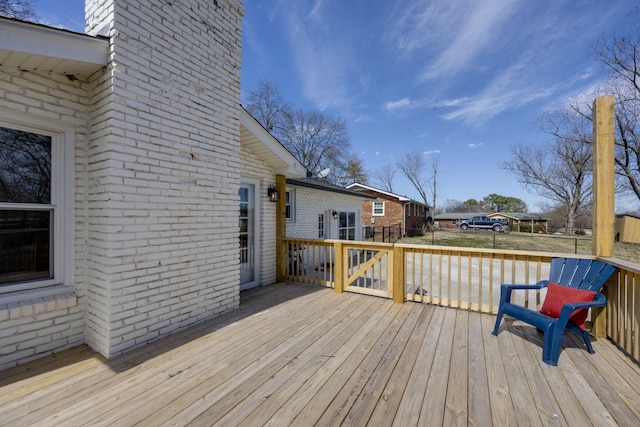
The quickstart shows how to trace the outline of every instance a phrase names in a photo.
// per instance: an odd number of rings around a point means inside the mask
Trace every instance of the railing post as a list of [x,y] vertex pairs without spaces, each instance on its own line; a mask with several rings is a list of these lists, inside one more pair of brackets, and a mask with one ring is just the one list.
[[614,99],[613,94],[596,98],[593,104],[593,206],[592,214],[593,222],[592,254],[599,257],[614,257],[614,229],[615,217],[614,196],[615,192],[614,183],[615,155]]
[[339,293],[344,293],[344,262],[343,245],[341,241],[336,241],[334,244],[335,251],[334,268],[334,292]]
[[393,275],[392,279],[393,293],[393,298],[395,303],[404,303],[406,294],[405,285],[406,279],[405,281],[406,273],[405,268],[406,264],[405,259],[405,250],[404,248],[394,244],[393,251]]

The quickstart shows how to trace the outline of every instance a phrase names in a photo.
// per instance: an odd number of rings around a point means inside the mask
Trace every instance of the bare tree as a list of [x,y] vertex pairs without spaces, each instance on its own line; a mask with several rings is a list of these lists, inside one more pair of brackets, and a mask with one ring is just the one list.
[[[397,166],[416,189],[425,204],[429,205],[427,192],[430,188],[430,182],[435,181],[435,174],[428,178],[426,175],[427,162],[426,157],[420,150],[415,149],[402,155],[397,163]],[[437,164],[432,172],[437,173]]]
[[[599,89],[599,93],[609,93],[614,95],[616,100],[615,111],[616,152],[615,156],[616,174],[624,190],[634,195],[640,202],[640,30],[623,35],[619,35],[611,38],[604,37],[595,47],[594,52],[596,57],[610,73],[610,80],[606,86]],[[591,104],[575,105],[575,109],[591,115]]]
[[378,169],[373,172],[373,177],[376,181],[380,188],[393,194],[394,177],[395,179],[396,170],[393,165],[387,164]]
[[[514,173],[519,181],[539,194],[553,201],[563,208],[565,214],[568,232],[572,233],[577,219],[588,211],[591,202],[592,188],[591,184],[592,154],[591,146],[583,140],[556,136],[553,142],[543,147],[534,147],[526,145],[516,145],[511,147],[511,160],[500,163],[500,167]],[[561,112],[558,116],[548,115],[545,123],[559,135],[562,134],[559,130],[565,123],[567,116]],[[584,134],[584,129],[578,131],[576,125],[581,121],[571,120],[567,123],[575,128],[574,136]]]
[[257,88],[251,91],[244,103],[246,110],[286,147],[310,172],[316,173],[328,167],[331,171],[327,179],[336,184],[340,181],[349,181],[355,178],[361,180],[367,177],[361,160],[354,155],[349,155],[350,143],[346,123],[342,118],[329,116],[322,112],[314,111],[295,110],[283,99],[277,86],[269,80],[263,79],[258,82]]
[[38,19],[33,6],[33,1],[29,0],[0,0],[0,16],[16,19],[30,21],[36,21]]
[[278,87],[272,82],[266,79],[262,79],[258,82],[258,86],[250,92],[243,104],[247,111],[269,132],[276,136],[282,133],[286,120],[287,115],[291,114],[291,108],[281,95]]
[[434,160],[432,164],[432,172],[430,180],[432,197],[432,207],[431,205],[432,212],[435,212],[436,207],[437,195],[437,189],[438,167],[438,161]]
[[282,132],[281,141],[285,146],[309,171],[316,172],[328,167],[332,170],[333,177],[331,181],[336,182],[336,172],[344,168],[350,145],[349,137],[345,120],[338,117],[331,117],[319,111],[309,111],[297,110],[286,115]]

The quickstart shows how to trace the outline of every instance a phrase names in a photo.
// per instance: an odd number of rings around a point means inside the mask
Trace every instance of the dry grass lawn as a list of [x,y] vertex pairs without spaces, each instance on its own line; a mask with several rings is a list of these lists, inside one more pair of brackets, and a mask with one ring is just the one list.
[[[577,236],[573,237],[562,235],[545,235],[521,233],[495,233],[491,231],[479,230],[474,231],[446,230],[438,230],[432,233],[428,233],[423,236],[403,238],[401,243],[480,248],[511,250],[518,250],[566,253],[590,255],[592,251],[592,240],[590,236]],[[627,243],[615,242],[615,257],[624,260],[635,263],[640,263],[640,245]]]

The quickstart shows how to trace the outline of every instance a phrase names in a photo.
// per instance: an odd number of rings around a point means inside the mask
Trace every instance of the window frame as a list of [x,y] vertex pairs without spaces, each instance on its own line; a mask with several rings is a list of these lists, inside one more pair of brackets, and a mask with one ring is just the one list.
[[[385,216],[385,205],[386,205],[384,201],[373,201],[372,204],[372,216]],[[376,205],[381,205],[381,213],[377,213],[376,210]]]
[[286,222],[295,222],[295,190],[287,188],[285,191],[285,216]]
[[74,133],[70,126],[51,121],[44,121],[24,114],[18,115],[0,110],[0,126],[21,131],[40,134],[51,138],[51,198],[49,204],[14,203],[0,202],[0,210],[51,211],[53,217],[51,223],[52,248],[51,253],[53,258],[50,262],[52,270],[51,278],[11,283],[0,285],[0,301],[13,300],[12,295],[22,296],[25,292],[40,290],[62,285],[70,285],[72,281],[75,255],[73,243],[74,225],[74,196]]

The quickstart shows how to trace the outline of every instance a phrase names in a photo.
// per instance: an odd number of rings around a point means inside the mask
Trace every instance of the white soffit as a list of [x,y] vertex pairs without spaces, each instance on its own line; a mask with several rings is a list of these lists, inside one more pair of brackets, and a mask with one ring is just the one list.
[[105,38],[98,38],[86,35],[30,23],[3,18],[0,18],[0,66],[4,68],[14,68],[28,71],[51,72],[59,74],[88,76],[108,64],[109,56],[109,41]]

